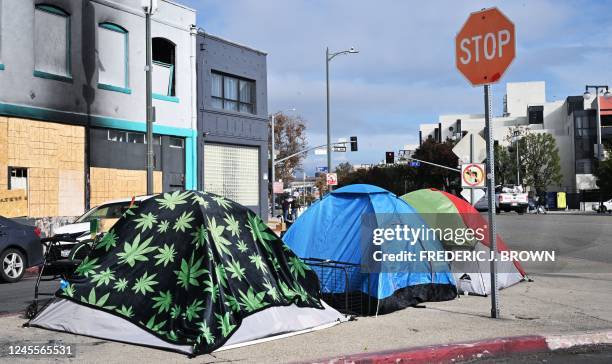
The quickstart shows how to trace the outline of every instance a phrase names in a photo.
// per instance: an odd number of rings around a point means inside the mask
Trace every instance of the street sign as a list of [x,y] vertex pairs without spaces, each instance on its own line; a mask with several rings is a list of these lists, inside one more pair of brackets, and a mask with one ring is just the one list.
[[[471,204],[473,205],[486,195],[483,189],[462,189],[461,194],[465,199],[467,201]],[[473,197],[473,202],[472,200]]]
[[[486,159],[486,142],[479,134],[470,132],[463,137],[455,146],[452,150],[455,155],[459,158],[460,163],[467,163],[474,162],[479,163]],[[473,161],[470,157],[470,152],[473,148]],[[470,140],[472,138],[472,144],[470,147]]]
[[515,28],[513,23],[500,11],[496,8],[490,8],[471,14],[455,38],[456,46],[456,67],[470,82],[474,86],[490,84],[498,81],[515,57]]
[[485,165],[480,163],[470,163],[466,164],[462,164],[461,168],[461,172],[462,188],[485,188],[485,179],[486,175],[485,170]]
[[320,167],[316,167],[316,171],[319,172],[327,172],[328,170],[327,166],[322,166]]
[[347,151],[347,147],[345,146],[338,146],[334,145],[333,148],[333,152],[345,152]]
[[410,161],[410,167],[420,167],[420,162],[418,161]]
[[326,181],[328,186],[336,186],[338,183],[337,178],[337,174],[335,173],[327,173],[326,176]]
[[284,182],[274,182],[273,185],[273,192],[278,194],[282,194],[284,190],[283,183]]
[[326,148],[317,148],[316,150],[315,148],[314,154],[317,155],[326,155],[327,153],[327,152]]

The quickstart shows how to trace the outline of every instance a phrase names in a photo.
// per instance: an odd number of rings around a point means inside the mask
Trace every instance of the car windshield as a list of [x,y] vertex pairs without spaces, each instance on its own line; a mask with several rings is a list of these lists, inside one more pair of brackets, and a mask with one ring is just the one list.
[[129,207],[131,202],[129,200],[124,202],[112,203],[98,206],[90,210],[83,215],[74,222],[77,223],[84,223],[89,222],[94,219],[116,219],[120,218],[123,214]]

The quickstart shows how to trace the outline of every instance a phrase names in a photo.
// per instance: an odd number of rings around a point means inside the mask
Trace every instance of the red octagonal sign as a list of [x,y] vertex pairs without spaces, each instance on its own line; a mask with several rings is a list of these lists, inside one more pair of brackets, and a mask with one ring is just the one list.
[[513,23],[500,11],[496,7],[472,13],[455,38],[456,46],[456,65],[460,72],[475,86],[493,83],[498,81],[511,63],[515,56],[515,28]]

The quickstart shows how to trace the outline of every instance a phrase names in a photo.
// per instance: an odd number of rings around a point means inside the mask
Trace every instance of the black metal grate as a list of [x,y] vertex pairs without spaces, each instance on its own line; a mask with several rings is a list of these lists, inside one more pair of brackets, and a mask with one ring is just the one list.
[[313,258],[303,259],[318,276],[320,281],[322,297],[325,302],[339,311],[346,314],[357,315],[366,315],[373,314],[372,309],[375,309],[375,302],[368,293],[370,286],[369,274],[362,273],[358,264]]

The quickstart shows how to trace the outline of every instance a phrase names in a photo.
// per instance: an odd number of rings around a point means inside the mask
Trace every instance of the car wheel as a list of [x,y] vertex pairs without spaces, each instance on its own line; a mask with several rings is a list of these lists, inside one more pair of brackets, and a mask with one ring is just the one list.
[[10,248],[4,251],[0,256],[0,279],[6,282],[13,283],[18,281],[22,278],[25,273],[26,267],[26,259],[23,253],[19,250]]

